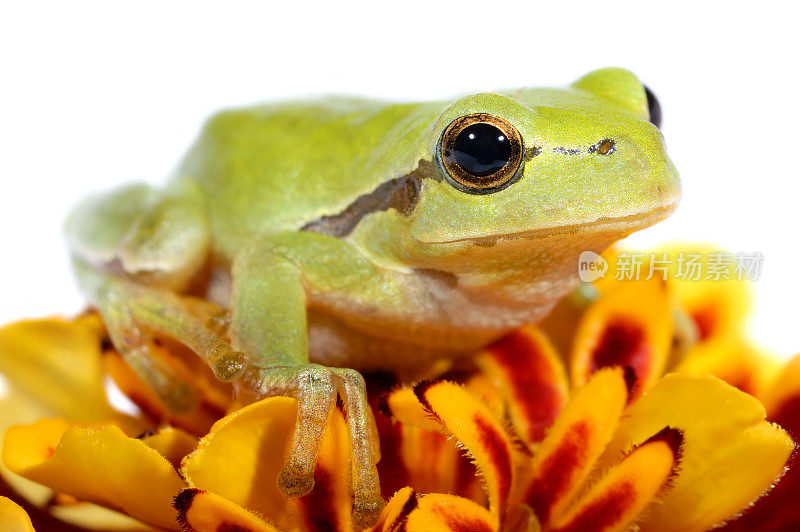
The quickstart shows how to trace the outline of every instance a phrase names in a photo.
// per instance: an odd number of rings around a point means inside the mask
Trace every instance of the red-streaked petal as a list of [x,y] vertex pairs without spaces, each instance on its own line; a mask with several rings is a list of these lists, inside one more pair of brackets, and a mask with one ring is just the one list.
[[[411,407],[408,403],[407,393],[402,390],[396,391],[388,399],[388,404],[394,416],[401,422],[412,424],[419,422],[426,427],[435,426],[441,431],[453,435],[466,449],[473,458],[487,488],[490,509],[497,522],[502,521],[514,477],[514,471],[511,442],[501,425],[492,415],[488,408],[458,384],[446,382],[423,382],[414,387],[412,393],[417,399],[419,407]],[[403,393],[404,401],[394,401],[393,396]],[[394,404],[399,404],[403,407],[395,411]]]
[[546,429],[552,425],[566,403],[568,396],[568,386],[564,366],[554,348],[545,335],[535,327],[529,326],[512,333],[488,348],[484,352],[477,360],[478,365],[491,377],[500,392],[506,400],[511,420],[516,432],[528,443],[540,442],[544,437]]
[[416,509],[410,513],[406,523],[406,532],[495,532],[500,529],[493,515],[484,508],[468,499],[446,494],[430,494],[420,498]]
[[596,461],[611,439],[627,401],[629,392],[625,379],[624,372],[621,368],[608,368],[596,372],[585,386],[579,389],[575,397],[568,404],[535,453],[531,476],[528,480],[524,498],[533,509],[542,523],[551,521],[559,516],[577,493]]
[[382,511],[377,524],[369,531],[374,532],[400,532],[403,528],[407,520],[410,513],[417,508],[417,496],[414,490],[409,487],[404,487],[397,491],[390,499]]
[[672,312],[668,295],[662,281],[655,279],[634,283],[622,283],[591,305],[582,318],[576,333],[571,360],[571,376],[575,387],[585,383],[591,374],[601,368],[618,366],[631,368],[636,376],[635,398],[650,387],[662,375],[668,357],[672,338]]
[[614,467],[602,478],[564,514],[549,528],[554,532],[581,532],[585,531],[608,532],[626,530],[641,512],[667,484],[676,471],[680,460],[683,437],[679,429],[665,428],[628,454],[619,464]]

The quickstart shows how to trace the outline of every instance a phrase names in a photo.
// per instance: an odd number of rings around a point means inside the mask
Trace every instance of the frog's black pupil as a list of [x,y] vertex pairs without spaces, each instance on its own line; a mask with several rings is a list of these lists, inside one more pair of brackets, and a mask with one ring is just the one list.
[[502,169],[508,162],[512,155],[512,148],[508,139],[502,131],[493,125],[485,123],[477,123],[467,127],[460,132],[453,143],[453,158],[467,173],[479,177],[483,177],[491,175]]

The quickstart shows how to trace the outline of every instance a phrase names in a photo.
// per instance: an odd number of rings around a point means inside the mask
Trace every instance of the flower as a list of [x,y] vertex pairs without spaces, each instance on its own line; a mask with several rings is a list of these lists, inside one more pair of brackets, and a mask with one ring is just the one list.
[[[471,366],[443,367],[424,381],[403,385],[387,375],[367,376],[381,441],[380,474],[387,505],[373,531],[502,530],[703,530],[720,525],[732,530],[772,530],[799,525],[800,512],[791,501],[800,495],[800,474],[793,466],[794,437],[800,436],[800,357],[780,368],[746,340],[742,332],[749,298],[745,283],[680,280],[672,270],[667,280],[630,281],[606,279],[583,291],[598,297],[567,297],[539,327],[526,326],[479,353]],[[194,389],[199,400],[192,412],[172,415],[108,344],[100,318],[91,313],[74,318],[23,321],[0,328],[0,369],[11,390],[0,402],[0,433],[3,437],[0,480],[0,522],[14,530],[230,530],[279,531],[352,530],[348,435],[344,411],[337,409],[330,415],[315,474],[315,489],[303,498],[287,499],[275,485],[295,422],[296,402],[290,398],[268,398],[241,408],[231,402],[231,385],[219,382],[188,350],[162,338],[159,355]],[[109,390],[120,391],[139,408],[135,414],[122,414],[108,401]]]

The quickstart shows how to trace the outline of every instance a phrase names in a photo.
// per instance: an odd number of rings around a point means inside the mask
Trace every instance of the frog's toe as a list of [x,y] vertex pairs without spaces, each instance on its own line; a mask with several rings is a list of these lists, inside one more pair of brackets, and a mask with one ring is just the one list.
[[371,528],[376,524],[385,505],[385,502],[379,493],[371,496],[367,499],[355,500],[352,512],[353,520],[355,524],[362,528]]
[[295,430],[291,440],[289,456],[277,479],[278,488],[288,497],[299,497],[307,494],[314,488],[314,474],[319,450],[331,410],[335,408],[337,396],[341,398],[347,420],[352,452],[352,466],[353,518],[358,525],[364,528],[374,525],[385,503],[381,497],[380,486],[376,464],[380,458],[378,438],[374,419],[367,401],[366,386],[363,377],[353,369],[329,368],[314,364],[298,368],[286,367],[261,370],[254,388],[256,397],[283,395],[297,398],[298,409]]
[[310,476],[307,471],[302,468],[298,468],[293,463],[288,462],[281,471],[278,476],[277,481],[279,488],[284,495],[288,497],[300,497],[306,495],[311,492],[314,486],[314,481],[313,472]]
[[305,495],[314,488],[314,475],[319,449],[330,412],[334,408],[337,395],[332,372],[327,368],[316,365],[309,365],[295,373],[289,395],[296,397],[298,403],[297,422],[290,446],[290,454],[278,478],[279,489],[288,497],[297,497]]
[[366,528],[374,525],[385,503],[381,497],[379,478],[376,464],[380,459],[379,441],[375,421],[367,400],[366,383],[359,372],[349,369],[334,369],[339,389],[339,395],[342,399],[349,428],[352,452],[352,477],[354,501],[353,508],[353,518],[359,526]]

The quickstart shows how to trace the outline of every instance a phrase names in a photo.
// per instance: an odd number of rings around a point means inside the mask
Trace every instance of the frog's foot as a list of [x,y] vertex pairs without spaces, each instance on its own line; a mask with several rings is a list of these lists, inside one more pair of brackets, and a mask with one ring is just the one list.
[[153,337],[168,336],[190,348],[207,363],[219,380],[232,381],[243,372],[247,360],[244,354],[235,350],[215,331],[213,310],[219,308],[208,304],[203,306],[191,300],[161,289],[149,287],[82,267],[78,263],[76,271],[99,286],[98,306],[113,344],[126,360],[166,403],[175,412],[185,411],[190,406],[187,400],[193,393],[186,383],[181,382],[172,372],[167,363],[154,355]]
[[297,399],[298,407],[296,427],[290,443],[290,454],[277,480],[280,490],[288,497],[298,497],[309,493],[314,488],[314,472],[320,445],[331,410],[335,408],[337,396],[341,397],[349,429],[352,453],[352,466],[353,516],[355,523],[364,528],[374,525],[384,504],[380,494],[380,487],[376,465],[380,458],[377,431],[371,409],[368,404],[364,379],[358,372],[350,369],[330,368],[314,364],[301,366],[266,368],[247,372],[236,385],[249,400],[273,396],[289,396]]
[[149,341],[133,347],[121,343],[122,348],[118,347],[123,358],[127,363],[147,384],[173,414],[183,414],[191,411],[197,406],[198,398],[192,387],[176,375],[168,364],[154,353],[154,344]]

